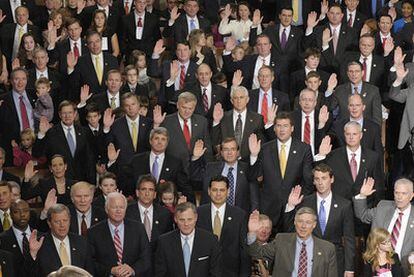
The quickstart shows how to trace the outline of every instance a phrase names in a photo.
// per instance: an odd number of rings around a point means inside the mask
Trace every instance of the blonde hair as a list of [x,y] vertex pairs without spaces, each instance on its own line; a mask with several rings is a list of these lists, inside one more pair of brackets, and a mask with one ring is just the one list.
[[[368,236],[367,241],[367,246],[366,250],[363,254],[363,258],[365,262],[371,264],[373,270],[375,270],[379,267],[378,254],[378,249],[379,245],[388,239],[390,239],[390,234],[386,229],[380,228],[375,228],[373,229],[372,229]],[[394,264],[393,255],[394,255],[394,251],[392,249],[386,253],[387,260],[390,264]]]
[[80,181],[72,185],[71,187],[70,194],[72,198],[74,194],[77,189],[85,188],[90,190],[92,194],[93,195],[95,188],[92,184],[89,183],[84,181]]

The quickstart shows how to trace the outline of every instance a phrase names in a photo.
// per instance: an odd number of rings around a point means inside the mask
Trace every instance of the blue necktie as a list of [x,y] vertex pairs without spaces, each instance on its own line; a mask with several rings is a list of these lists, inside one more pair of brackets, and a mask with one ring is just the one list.
[[189,273],[190,261],[191,256],[190,247],[188,241],[188,237],[185,237],[185,242],[183,246],[183,254],[185,269],[186,275],[187,277]]
[[76,148],[74,139],[73,138],[71,131],[71,128],[68,128],[67,131],[67,141],[72,157],[74,157]]
[[192,19],[190,21],[190,32],[195,29],[196,29],[195,21],[196,20]]
[[381,0],[372,0],[372,14],[375,18],[377,11],[377,10],[381,9],[383,6],[383,1]]
[[155,156],[155,158],[154,162],[152,166],[152,174],[153,176],[157,181],[158,182],[159,175],[158,162],[159,157],[157,156]]
[[229,193],[227,201],[227,204],[232,205],[234,205],[235,201],[235,192],[234,181],[234,177],[232,172],[234,168],[233,167],[229,167],[227,177],[229,181]]
[[325,202],[325,200],[322,200],[320,204],[319,214],[318,217],[320,226],[322,233],[323,236],[326,228],[326,214],[324,206]]

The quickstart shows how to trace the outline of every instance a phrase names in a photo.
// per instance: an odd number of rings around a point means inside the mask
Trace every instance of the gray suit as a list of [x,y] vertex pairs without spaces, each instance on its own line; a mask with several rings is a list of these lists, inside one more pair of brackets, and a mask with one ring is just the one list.
[[[255,258],[264,258],[274,262],[274,264],[272,276],[291,277],[294,269],[295,254],[297,237],[296,233],[279,233],[271,243],[261,246],[256,242],[252,244],[248,247],[248,253]],[[313,236],[314,245],[313,250],[313,254],[312,277],[332,277],[338,275],[335,248],[333,244],[329,242]]]
[[[363,82],[362,85],[361,94],[366,107],[364,112],[364,116],[371,119],[376,123],[381,126],[382,122],[382,115],[381,98],[378,87],[365,82]],[[329,98],[329,107],[331,111],[337,106],[339,106],[339,118],[349,118],[348,105],[348,97],[353,94],[352,89],[351,83],[347,81],[347,83],[340,85],[336,88],[334,92]]]
[[[369,209],[367,207],[366,199],[357,199],[353,198],[355,214],[361,221],[368,224],[371,223],[371,228],[381,228],[388,229],[395,211],[396,210],[395,201],[383,200],[378,203],[377,207]],[[403,267],[404,275],[405,276],[409,275],[408,255],[414,250],[414,207],[411,205],[411,210],[404,237],[403,244],[401,251],[400,259]]]

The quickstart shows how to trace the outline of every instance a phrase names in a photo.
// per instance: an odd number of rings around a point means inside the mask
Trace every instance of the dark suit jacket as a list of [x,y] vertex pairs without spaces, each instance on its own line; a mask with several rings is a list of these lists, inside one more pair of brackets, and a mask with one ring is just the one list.
[[[92,227],[101,221],[105,220],[107,216],[104,210],[98,207],[91,206],[91,210],[92,208],[91,215],[91,225],[88,229]],[[70,205],[69,208],[71,216],[70,222],[71,221],[69,232],[76,234],[81,235],[80,229],[79,226],[77,213],[75,208],[74,205]]]
[[[70,46],[70,39],[68,38],[56,44],[54,49],[48,51],[50,59],[50,63],[52,64],[56,62],[58,62],[58,69],[62,76],[66,76],[68,75],[67,66],[67,57],[68,51],[69,53],[71,49]],[[89,53],[89,49],[87,48],[87,44],[86,40],[81,39],[81,44],[83,45],[78,45],[79,48],[81,48],[81,52],[82,56],[87,54]]]
[[[196,228],[192,251],[188,277],[217,277],[222,276],[223,268],[222,251],[216,237],[212,234],[200,228]],[[180,235],[180,231],[177,229],[161,236],[159,239],[157,248],[155,264],[155,270],[154,277],[185,276],[184,260]]]
[[[124,219],[124,233],[123,250],[122,263],[126,263],[134,270],[136,275],[144,272],[148,270],[151,262],[150,247],[146,233],[143,224],[138,222],[127,219]],[[94,262],[96,276],[109,276],[112,267],[117,266],[118,259],[112,237],[107,220],[104,220],[92,227],[88,232],[88,240],[91,251],[91,256]]]
[[[366,15],[358,11],[356,11],[355,15],[352,19],[353,24],[351,28],[353,29],[359,34],[362,28],[365,21],[366,20],[368,19]],[[347,25],[348,24],[347,15],[347,11],[346,9],[342,12],[344,12],[344,14],[342,22],[343,25]],[[361,6],[361,3],[358,5]],[[346,1],[342,1],[343,3]]]
[[[274,89],[272,89],[272,103],[277,105],[278,107],[278,112],[283,111],[290,111],[290,104],[288,95],[284,92]],[[259,99],[260,89],[249,90],[249,98],[248,109],[257,113],[258,111],[259,105],[261,105],[261,103],[259,103]]]
[[[35,261],[32,260],[33,264],[32,272],[36,272],[31,276],[46,276],[50,273],[57,270],[62,266],[60,258],[58,252],[54,243],[52,235],[49,233],[46,234],[41,248],[38,253]],[[73,234],[69,233],[68,235],[70,243],[71,253],[70,252],[71,261],[71,265],[77,266],[86,270],[93,275],[94,274],[93,265],[87,243],[86,239],[78,235]]]
[[69,146],[67,142],[66,135],[60,122],[48,130],[44,138],[36,140],[33,151],[36,156],[42,156],[43,153],[49,161],[54,154],[59,154],[65,157],[67,164],[67,169],[66,173],[69,178],[76,180],[85,180],[93,184],[96,182],[95,167],[93,152],[88,142],[87,133],[85,128],[78,125],[74,125],[76,140],[76,148],[74,157],[72,157]]
[[2,266],[2,269],[4,276],[15,276],[14,265],[12,254],[10,252],[2,250],[0,250],[0,262]]
[[[11,0],[8,0],[4,1],[0,1],[0,8],[2,11],[4,17],[4,15],[6,16],[3,22],[1,23],[4,24],[13,23],[14,21],[10,3]],[[29,19],[33,19],[36,14],[35,12],[37,7],[34,0],[21,0],[21,4],[22,6],[26,6],[29,10]]]
[[[244,159],[248,159],[250,152],[248,146],[248,139],[251,134],[255,133],[262,142],[264,141],[264,125],[262,116],[252,111],[247,110],[246,117],[246,122],[243,122],[244,126],[241,145],[239,145],[240,156]],[[229,111],[225,112],[224,116],[221,121],[218,125],[213,127],[211,133],[212,140],[214,146],[220,145],[222,140],[228,137],[234,137],[234,130],[233,117],[234,109]]]
[[[305,82],[306,78],[306,72],[304,68],[298,70],[294,72],[290,75],[290,86],[289,97],[292,104],[295,99],[295,98],[299,96],[301,91],[305,88],[306,88]],[[326,72],[322,70],[317,70],[316,72],[320,74],[320,80],[322,81],[321,85],[318,90],[322,93],[326,92],[327,85],[330,75]]]
[[[174,23],[172,26],[167,26],[162,34],[166,37],[172,37],[174,40],[176,45],[179,42],[186,41],[188,36],[188,26],[185,12],[182,12],[180,16]],[[205,32],[208,32],[210,28],[210,22],[206,19],[200,16],[197,16],[197,17],[199,24],[199,29],[201,29]]]
[[[381,39],[379,31],[375,34],[375,46],[374,53],[377,55],[383,56],[384,54],[383,43]],[[394,41],[398,42],[398,38],[397,40],[396,35],[393,34],[391,29],[391,36],[394,40]],[[392,60],[393,55],[391,54],[394,52],[390,52],[392,53],[388,55]],[[403,29],[404,31],[404,28]]]
[[97,207],[103,209],[104,209],[105,204],[106,200],[103,194],[102,193],[100,194],[94,198],[93,203],[92,201],[92,206]]
[[2,175],[0,179],[0,181],[13,181],[20,185],[21,181],[19,177],[7,172],[3,169]]
[[[250,265],[247,253],[246,246],[247,228],[246,213],[237,207],[226,205],[219,243],[222,249],[223,257],[223,276],[235,277],[250,276]],[[213,233],[212,223],[214,219],[211,218],[211,204],[206,204],[201,206],[197,210],[198,216],[197,227],[202,228],[212,233]]]
[[[40,179],[38,184],[34,188],[30,182],[22,182],[21,193],[22,199],[26,200],[31,199],[35,197],[40,197],[43,204],[47,197],[48,192],[53,188],[57,191],[56,181],[53,176],[46,179]],[[68,205],[72,203],[70,196],[71,187],[76,181],[66,178],[66,185],[64,194],[57,194],[57,203]]]
[[[313,235],[319,238],[330,242],[335,245],[338,269],[338,276],[342,276],[345,271],[354,271],[355,242],[354,227],[354,218],[352,210],[352,202],[338,195],[332,194],[331,206],[329,208],[329,217],[327,218],[325,230],[323,235],[321,229],[318,219],[318,223],[316,227],[313,231]],[[299,207],[309,207],[318,213],[317,206],[317,194],[314,193],[305,197]],[[294,218],[295,210],[294,210],[284,215],[287,217],[286,227],[285,231],[291,232],[294,231]]]
[[[235,201],[235,205],[248,213],[259,208],[259,185],[252,180],[248,180],[248,173],[249,165],[242,161],[238,161],[237,166]],[[203,156],[197,160],[190,162],[190,179],[196,181],[203,182],[203,189],[202,193],[201,204],[210,203],[211,200],[208,194],[208,189],[211,178],[222,174],[223,169],[225,165],[225,161],[209,162],[207,164]]]
[[[94,11],[98,9],[98,5],[92,5],[94,6],[85,7],[80,14],[76,15],[81,21],[83,32],[84,33],[88,30],[91,24],[93,16]],[[109,6],[109,14],[107,20],[107,25],[110,26],[116,31],[118,30],[118,25],[120,22],[121,17],[119,9],[115,6]]]
[[388,8],[388,4],[389,0],[385,0],[384,2],[384,6],[382,7],[377,6],[377,10],[375,14],[372,13],[372,2],[370,1],[362,1],[358,6],[358,10],[365,15],[370,18],[375,18],[379,16],[382,12]]

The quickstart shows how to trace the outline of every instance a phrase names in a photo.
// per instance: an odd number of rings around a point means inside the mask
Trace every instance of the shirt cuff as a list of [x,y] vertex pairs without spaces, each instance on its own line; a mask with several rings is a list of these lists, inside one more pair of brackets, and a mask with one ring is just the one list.
[[46,135],[39,132],[37,136],[38,139],[40,140],[44,138],[45,136]]
[[285,211],[285,213],[288,213],[294,210],[296,208],[293,206],[288,205],[290,204],[286,204]]
[[327,157],[324,155],[318,154],[314,156],[314,160],[316,161],[320,161],[325,159]]
[[328,48],[329,50],[329,44],[325,46],[322,46],[322,52],[327,50]]
[[213,122],[213,125],[211,126],[215,127],[219,125],[220,123],[221,122],[216,123],[218,122]]
[[110,168],[116,161],[117,160],[113,161],[108,161],[107,166],[107,168]]
[[390,69],[390,72],[396,72],[396,68],[394,64]]
[[173,80],[169,79],[168,81],[167,79],[166,86],[166,87],[170,87],[176,82]]
[[86,101],[85,103],[81,103],[81,101],[77,106],[78,109],[80,109],[86,106]]
[[151,58],[155,60],[160,58],[160,55],[158,54],[153,53],[151,57]]
[[393,87],[399,87],[402,83],[403,82],[399,81],[395,80],[393,83]]
[[250,165],[254,165],[256,162],[258,158],[259,157],[255,156],[250,155]]
[[74,70],[75,69],[71,69],[68,67],[67,69],[68,75],[72,74]]
[[360,194],[356,195],[355,198],[357,200],[361,200],[366,199],[366,196],[364,196]]
[[110,128],[104,128],[103,131],[105,134],[109,133],[110,132]]
[[313,29],[309,31],[307,29],[305,35],[306,36],[308,36],[312,34],[313,33]]
[[273,126],[273,123],[267,123],[264,127],[266,130]]
[[333,91],[331,91],[327,90],[326,92],[325,90],[325,97],[330,97],[333,93]]
[[224,56],[232,54],[231,53],[231,51],[225,50],[224,49],[222,55]]
[[253,244],[256,240],[257,237],[255,233],[248,233],[247,236],[247,245],[249,245]]

